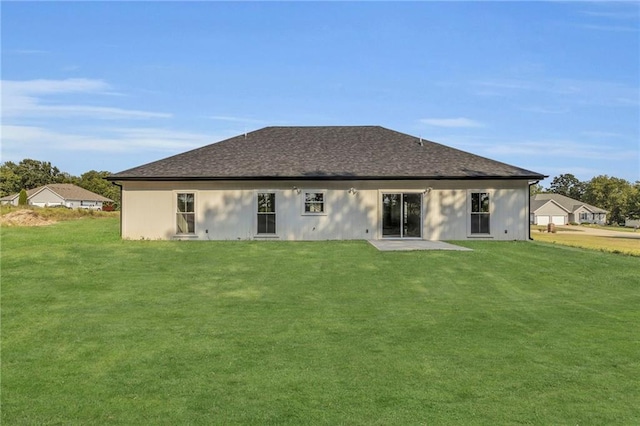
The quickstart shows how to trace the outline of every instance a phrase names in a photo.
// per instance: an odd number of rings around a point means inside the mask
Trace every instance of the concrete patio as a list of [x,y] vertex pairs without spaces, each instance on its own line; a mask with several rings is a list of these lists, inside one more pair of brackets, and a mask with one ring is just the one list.
[[439,250],[462,251],[472,251],[471,249],[440,241],[420,240],[411,240],[407,239],[403,240],[398,239],[396,240],[388,239],[384,240],[369,240],[369,243],[381,251],[404,251],[427,250]]

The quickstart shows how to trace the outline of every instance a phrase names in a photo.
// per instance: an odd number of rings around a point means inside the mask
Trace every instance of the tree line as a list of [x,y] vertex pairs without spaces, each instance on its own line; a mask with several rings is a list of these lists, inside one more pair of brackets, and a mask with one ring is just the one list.
[[[544,188],[539,184],[531,186],[531,195],[543,192],[557,193],[609,211],[608,218],[610,223],[624,224],[625,218],[640,219],[640,180],[632,184],[624,179],[603,175],[597,176],[588,181],[581,181],[571,174],[562,174],[553,178],[548,188]],[[9,161],[0,164],[0,197],[20,193],[21,189],[27,190],[54,183],[71,183],[111,199],[115,201],[116,209],[120,204],[120,189],[104,178],[112,174],[107,171],[90,170],[77,177],[61,171],[50,163],[31,159],[25,159],[17,163]]]
[[86,172],[79,176],[75,176],[61,171],[49,162],[28,159],[24,159],[18,163],[8,161],[0,164],[0,198],[9,195],[18,194],[23,190],[28,190],[53,183],[71,183],[95,193],[113,200],[116,208],[120,207],[120,188],[105,179],[112,172],[91,170]]
[[548,188],[544,189],[540,184],[532,185],[531,190],[531,196],[540,193],[553,193],[560,194],[609,211],[607,219],[610,224],[624,224],[626,218],[633,219],[640,219],[640,180],[632,184],[624,179],[602,175],[597,176],[588,181],[581,181],[571,174],[562,174],[553,178]]

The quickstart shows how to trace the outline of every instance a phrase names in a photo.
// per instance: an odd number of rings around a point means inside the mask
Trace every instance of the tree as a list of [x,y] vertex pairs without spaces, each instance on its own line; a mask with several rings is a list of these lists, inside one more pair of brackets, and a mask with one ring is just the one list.
[[17,165],[12,162],[7,162],[0,166],[0,197],[3,197],[7,195],[12,195],[18,192],[22,189],[21,182],[21,176],[16,173]]
[[549,192],[563,195],[581,201],[585,191],[585,184],[579,180],[572,174],[561,174],[553,179],[549,188]]
[[629,204],[634,195],[634,187],[627,181],[620,178],[610,177],[606,175],[601,175],[593,178],[587,183],[583,201],[595,206],[609,211],[608,218],[609,223],[623,223],[629,212]]
[[640,219],[640,181],[636,181],[631,190],[628,202],[627,209],[627,217],[630,219]]
[[15,194],[19,192],[24,188],[28,190],[41,186],[54,183],[71,183],[108,198],[114,200],[115,207],[119,208],[121,195],[118,187],[104,179],[113,173],[106,171],[98,171],[92,170],[85,173],[78,177],[65,172],[61,172],[57,167],[52,166],[50,162],[45,162],[29,159],[24,159],[18,164],[8,161],[0,165],[0,197]]
[[28,198],[27,193],[25,189],[21,189],[20,193],[19,194],[18,205],[21,206],[26,206],[27,204]]
[[118,187],[105,179],[107,177],[112,174],[107,171],[98,171],[92,170],[81,175],[76,184],[81,187],[88,190],[114,200],[115,203],[118,207],[120,203],[120,191]]
[[543,192],[543,188],[542,185],[538,184],[532,184],[534,185],[530,185],[530,197],[531,197]]
[[64,182],[65,176],[57,167],[52,166],[50,162],[46,162],[30,159],[25,159],[17,164],[9,161],[0,166],[0,175],[1,181],[0,186],[3,196],[17,193],[22,189],[31,189],[51,183],[59,183]]

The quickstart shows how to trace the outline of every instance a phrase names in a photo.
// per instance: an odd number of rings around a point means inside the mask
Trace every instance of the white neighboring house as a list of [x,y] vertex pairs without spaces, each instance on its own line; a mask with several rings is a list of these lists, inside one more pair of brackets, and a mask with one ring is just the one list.
[[625,227],[635,228],[636,229],[640,228],[640,219],[632,219],[626,218],[625,221]]
[[123,238],[224,240],[253,239],[308,240],[389,239],[461,240],[474,239],[507,240],[525,240],[529,238],[529,186],[543,179],[544,175],[378,126],[316,126],[312,127],[268,127],[118,173],[107,178],[121,187],[121,234]]
[[[87,190],[72,184],[50,184],[35,188],[27,191],[27,201],[28,205],[43,207],[64,206],[68,208],[79,208],[97,210],[102,210],[104,202],[113,202],[113,200]],[[18,205],[19,199],[19,194],[16,194],[0,198],[0,203],[4,204]]]
[[571,223],[580,223],[605,224],[608,211],[565,196],[560,194],[546,193],[541,193],[531,197],[530,204],[530,223],[538,225],[547,225],[550,223],[557,225],[565,225]]

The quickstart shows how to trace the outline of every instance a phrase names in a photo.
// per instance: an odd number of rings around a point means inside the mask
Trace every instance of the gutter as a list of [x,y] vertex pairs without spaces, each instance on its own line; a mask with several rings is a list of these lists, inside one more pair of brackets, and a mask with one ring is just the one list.
[[533,241],[533,239],[531,236],[531,225],[530,221],[531,215],[531,186],[538,184],[541,180],[537,180],[530,183],[529,184],[528,206],[527,222],[527,228],[528,240]]
[[123,189],[122,185],[114,181],[111,181],[112,184],[119,187],[120,189],[120,238],[122,238],[123,234],[123,202],[124,204],[123,195]]
[[246,176],[248,177],[236,176],[219,177],[211,176],[186,176],[182,177],[178,176],[163,177],[157,176],[120,176],[114,175],[104,178],[110,181],[201,181],[263,181],[267,180],[278,181],[311,181],[326,180],[331,181],[340,180],[344,181],[389,180],[512,180],[539,179],[530,185],[533,185],[548,176],[534,175],[513,176],[497,175],[459,176],[448,176],[444,175],[432,176],[368,176],[346,175],[323,175],[279,176]]

